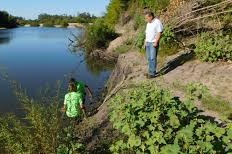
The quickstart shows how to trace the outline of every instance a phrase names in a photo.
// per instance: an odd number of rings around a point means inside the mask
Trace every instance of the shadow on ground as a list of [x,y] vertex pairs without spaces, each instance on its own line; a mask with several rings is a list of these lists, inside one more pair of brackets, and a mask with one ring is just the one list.
[[163,67],[159,72],[160,75],[164,75],[170,72],[179,66],[183,65],[185,63],[190,60],[194,58],[194,54],[195,55],[193,50],[190,51],[185,53],[184,53],[175,58],[167,63],[166,66]]

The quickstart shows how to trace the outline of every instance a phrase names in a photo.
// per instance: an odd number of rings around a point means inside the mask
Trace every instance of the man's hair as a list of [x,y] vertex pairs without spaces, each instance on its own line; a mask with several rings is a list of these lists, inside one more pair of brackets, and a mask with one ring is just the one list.
[[149,11],[144,14],[150,16],[148,17],[153,17],[154,19],[155,16],[153,12]]
[[69,84],[69,92],[77,92],[77,87],[75,83],[71,82]]
[[76,79],[74,78],[70,78],[69,83],[75,83],[76,81]]

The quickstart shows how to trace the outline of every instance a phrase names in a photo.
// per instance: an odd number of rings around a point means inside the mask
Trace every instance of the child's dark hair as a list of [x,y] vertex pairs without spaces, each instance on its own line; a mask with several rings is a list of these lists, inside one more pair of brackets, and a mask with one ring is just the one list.
[[76,79],[74,78],[70,78],[69,83],[76,83]]
[[68,87],[69,91],[70,92],[77,92],[77,87],[75,83],[71,82],[69,84],[69,89]]

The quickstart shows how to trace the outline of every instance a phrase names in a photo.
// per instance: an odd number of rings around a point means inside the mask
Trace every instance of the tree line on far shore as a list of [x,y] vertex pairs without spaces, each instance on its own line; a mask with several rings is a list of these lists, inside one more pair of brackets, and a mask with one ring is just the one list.
[[84,23],[82,24],[88,23],[92,23],[97,17],[86,12],[80,13],[79,12],[77,16],[65,15],[67,14],[59,15],[51,15],[44,13],[45,14],[40,14],[37,19],[31,20],[33,19],[28,19],[28,20],[22,17],[17,17],[9,14],[8,12],[4,11],[0,11],[0,27],[9,28],[14,28],[18,26],[30,25],[31,26],[40,26],[40,24],[43,24],[43,26],[48,27],[52,27],[56,25],[60,25],[62,27],[67,27],[68,25],[68,23]]
[[17,17],[15,17],[9,14],[8,12],[4,11],[0,11],[0,27],[8,28],[12,28],[17,27],[18,23],[17,22]]

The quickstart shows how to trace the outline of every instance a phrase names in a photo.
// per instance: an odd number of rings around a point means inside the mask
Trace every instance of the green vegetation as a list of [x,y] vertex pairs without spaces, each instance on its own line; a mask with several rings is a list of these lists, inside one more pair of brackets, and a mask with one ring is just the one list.
[[200,83],[191,83],[187,85],[186,88],[187,97],[192,100],[200,100],[203,106],[204,107],[210,110],[215,111],[224,119],[230,119],[231,114],[232,112],[232,108],[230,104],[230,102],[226,101],[219,97],[211,95],[209,89],[204,85]]
[[46,27],[52,27],[56,25],[61,25],[63,27],[67,27],[68,25],[68,23],[90,23],[94,22],[96,18],[95,16],[85,12],[81,13],[76,16],[64,15],[57,15],[41,14],[37,17],[39,18],[34,20],[30,20],[20,19],[19,21],[20,25],[30,24],[32,26],[39,26],[39,24],[43,24]]
[[96,22],[92,25],[88,26],[86,31],[85,34],[85,41],[84,46],[87,52],[89,53],[95,50],[96,49],[106,49],[111,41],[117,37],[118,36],[113,29],[108,26],[105,24],[103,19],[100,18],[96,20]]
[[143,7],[147,7],[154,11],[155,12],[157,12],[158,11],[166,8],[170,2],[170,0],[159,0],[155,1],[151,0],[140,0],[139,2]]
[[127,91],[117,95],[115,97],[111,102],[111,113],[110,118],[113,124],[114,128],[121,132],[122,136],[110,148],[113,153],[163,153],[165,154],[170,153],[175,154],[184,153],[228,153],[232,152],[232,148],[231,144],[232,140],[232,125],[230,124],[223,128],[217,125],[217,123],[211,121],[205,117],[198,115],[198,111],[190,99],[182,103],[178,98],[172,97],[168,91],[159,88],[151,83],[147,83],[128,90]]
[[115,51],[121,54],[125,53],[131,50],[133,46],[133,40],[131,39],[129,39],[125,41],[123,45],[118,47],[118,48],[115,49]]
[[0,11],[0,29],[1,27],[8,28],[13,28],[17,27],[18,23],[17,25],[17,18],[9,14],[5,11]]
[[111,0],[107,8],[107,14],[105,16],[105,23],[110,27],[114,28],[114,27],[118,22],[119,19],[124,12],[127,8],[129,4],[129,1],[127,0]]
[[[72,134],[73,126],[64,127],[64,124],[62,120],[62,116],[60,111],[60,107],[62,100],[63,94],[58,90],[55,96],[51,96],[47,97],[46,96],[42,97],[40,101],[36,101],[28,97],[24,91],[18,86],[16,86],[16,95],[21,103],[23,108],[26,113],[25,119],[22,120],[17,117],[13,115],[0,116],[0,149],[1,153],[8,154],[40,153],[49,154],[64,154],[77,153],[81,151],[84,147],[84,145],[80,143],[78,139],[74,138]],[[60,89],[60,84],[58,84],[57,89]]]
[[215,34],[214,32],[213,34],[209,33],[201,33],[197,41],[196,47],[195,51],[196,55],[200,60],[205,61],[213,62],[221,60],[225,61],[232,60],[232,42],[231,35],[223,35],[223,33]]
[[[159,0],[161,1],[145,0],[141,1],[137,0],[134,1],[130,0],[111,0],[107,8],[107,12],[105,16],[102,18],[98,19],[94,25],[90,26],[86,32],[86,36],[82,42],[87,45],[84,45],[88,52],[98,48],[103,48],[103,49],[107,47],[110,41],[115,38],[115,31],[114,33],[115,26],[119,21],[120,17],[126,12],[131,12],[130,16],[136,20],[134,27],[135,30],[144,28],[145,24],[144,18],[141,14],[143,13],[141,11],[138,15],[138,13],[131,10],[141,10],[145,7],[151,8],[156,10],[156,12],[164,8],[169,4],[169,0]],[[144,37],[145,36],[139,35],[136,45],[138,47],[143,46],[144,41],[142,44],[141,42]],[[126,49],[130,48],[128,44],[119,48],[120,52],[124,53]],[[103,26],[106,30],[104,31],[100,27],[99,25]],[[97,39],[95,34],[100,34],[98,38]],[[100,33],[103,32],[103,34]],[[131,47],[133,47],[132,44]]]

